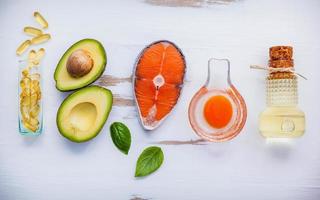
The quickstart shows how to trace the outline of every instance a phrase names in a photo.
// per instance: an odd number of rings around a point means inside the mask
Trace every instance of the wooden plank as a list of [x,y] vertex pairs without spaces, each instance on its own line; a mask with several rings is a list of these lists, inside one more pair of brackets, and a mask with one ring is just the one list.
[[160,6],[179,7],[201,7],[213,5],[218,4],[223,4],[225,5],[234,2],[236,2],[236,0],[145,0],[146,3],[153,5]]

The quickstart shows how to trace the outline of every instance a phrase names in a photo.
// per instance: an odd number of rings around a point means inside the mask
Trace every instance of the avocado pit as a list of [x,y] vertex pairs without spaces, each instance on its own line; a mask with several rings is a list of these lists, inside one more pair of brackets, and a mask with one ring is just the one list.
[[81,49],[74,51],[69,57],[66,64],[67,70],[70,75],[75,78],[79,78],[82,77],[90,72],[93,67],[94,62],[89,52],[85,50]]

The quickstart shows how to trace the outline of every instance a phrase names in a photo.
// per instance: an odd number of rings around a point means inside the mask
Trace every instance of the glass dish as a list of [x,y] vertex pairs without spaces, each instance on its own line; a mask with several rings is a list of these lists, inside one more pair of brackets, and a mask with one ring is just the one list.
[[[238,135],[244,126],[247,116],[247,110],[245,102],[243,98],[231,82],[230,75],[230,63],[228,59],[221,59],[211,58],[208,62],[208,75],[207,80],[204,86],[200,88],[198,92],[194,95],[189,105],[189,112],[188,110],[190,124],[197,135],[206,140],[212,142],[220,142],[229,140],[233,138]],[[225,126],[217,128],[211,126],[205,118],[204,113],[205,105],[206,105],[205,101],[214,96],[222,96],[229,101],[232,109],[232,113],[228,122]]]

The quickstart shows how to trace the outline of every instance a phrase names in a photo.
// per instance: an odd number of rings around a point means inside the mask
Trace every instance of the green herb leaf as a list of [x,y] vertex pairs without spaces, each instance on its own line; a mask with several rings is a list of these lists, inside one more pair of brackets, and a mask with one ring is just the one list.
[[127,155],[129,151],[131,144],[131,136],[130,131],[126,125],[120,122],[114,122],[110,127],[110,132],[113,142],[118,149],[122,152]]
[[164,155],[160,147],[152,146],[147,148],[140,154],[140,155],[137,161],[136,166],[135,177],[140,177],[148,175],[152,173],[158,169],[162,164],[164,159]]

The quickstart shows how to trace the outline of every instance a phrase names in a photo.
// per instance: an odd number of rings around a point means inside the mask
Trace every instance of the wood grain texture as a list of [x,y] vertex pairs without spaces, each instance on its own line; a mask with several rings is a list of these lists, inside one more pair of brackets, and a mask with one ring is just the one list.
[[114,94],[113,97],[113,105],[116,106],[121,106],[128,107],[128,106],[130,107],[135,106],[135,101],[131,98],[122,97],[122,96],[118,94]]
[[152,144],[169,145],[203,145],[208,144],[208,142],[202,139],[192,140],[193,139],[185,141],[171,140],[166,140],[162,141],[154,142]]
[[132,77],[129,77],[121,78],[110,75],[102,75],[97,81],[100,86],[108,87],[111,86],[115,86],[122,83],[128,83],[126,82],[131,83],[132,81]]
[[[126,83],[132,83],[132,77],[121,78],[109,75],[102,75],[97,81],[97,83],[98,85],[103,87],[118,86],[119,84]],[[113,94],[113,105],[116,106],[134,106],[135,104],[134,100],[131,98],[129,98],[119,94]]]
[[159,6],[163,6],[178,7],[200,7],[213,5],[218,4],[227,4],[237,1],[235,0],[145,0],[146,3]]
[[138,195],[132,195],[133,197],[129,200],[152,200],[149,198],[145,198],[141,197]]

